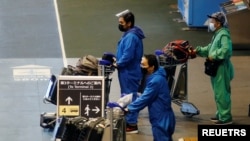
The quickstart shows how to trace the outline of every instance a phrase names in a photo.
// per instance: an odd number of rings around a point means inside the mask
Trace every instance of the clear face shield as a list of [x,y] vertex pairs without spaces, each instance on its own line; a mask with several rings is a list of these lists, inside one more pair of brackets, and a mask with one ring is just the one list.
[[123,11],[116,14],[115,16],[119,18],[120,17],[130,12],[129,9],[127,9]]

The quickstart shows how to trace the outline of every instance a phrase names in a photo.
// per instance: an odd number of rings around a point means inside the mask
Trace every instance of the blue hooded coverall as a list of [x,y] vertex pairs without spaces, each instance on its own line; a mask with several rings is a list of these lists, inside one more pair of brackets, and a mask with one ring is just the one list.
[[148,106],[149,115],[149,119],[152,126],[152,130],[154,141],[172,141],[172,136],[174,132],[176,123],[175,116],[173,110],[171,106],[171,99],[170,92],[166,78],[166,74],[165,70],[161,67],[159,69],[149,76],[147,77],[146,82],[146,86],[141,96],[138,97],[134,102],[130,103],[127,107],[129,112],[138,112]]
[[[133,100],[137,97],[137,93],[139,88],[140,81],[142,77],[140,64],[143,54],[143,43],[142,39],[146,38],[145,37],[143,32],[139,27],[135,26],[134,27],[125,32],[121,38],[118,43],[116,56],[118,75],[121,91],[121,95],[133,93],[134,94],[134,98]],[[137,124],[138,113],[133,113],[135,114],[128,114],[126,115],[126,119],[127,123],[133,124]]]
[[212,42],[206,46],[202,47],[200,46],[196,47],[196,53],[202,57],[210,57],[214,59],[212,60],[224,59],[223,63],[219,66],[217,73],[215,77],[211,77],[211,84],[213,89],[215,102],[216,104],[217,109],[216,114],[216,118],[223,122],[228,122],[232,121],[231,108],[231,88],[230,83],[234,76],[234,69],[230,59],[232,55],[232,43],[228,29],[224,27],[223,27],[214,33],[214,34]]

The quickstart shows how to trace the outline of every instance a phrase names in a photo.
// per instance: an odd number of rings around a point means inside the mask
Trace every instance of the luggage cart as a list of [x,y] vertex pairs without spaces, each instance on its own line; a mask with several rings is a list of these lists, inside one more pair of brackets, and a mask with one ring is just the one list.
[[[104,76],[105,78],[105,85],[106,83],[105,90],[105,105],[107,105],[106,109],[106,119],[109,119],[110,121],[110,125],[109,130],[106,130],[106,134],[105,132],[103,136],[103,141],[108,141],[106,140],[113,141],[126,141],[126,123],[124,113],[121,108],[116,106],[118,105],[108,105],[109,100],[110,88],[112,79],[110,78],[110,74],[114,72],[115,71],[115,67],[113,65],[114,57],[115,57],[112,53],[106,52],[105,52],[102,58],[103,59],[99,61],[99,64],[101,64],[100,69],[100,75]],[[114,110],[114,108],[118,108],[118,110]]]
[[[113,114],[113,108],[115,107],[107,107],[104,118],[108,119],[110,122],[110,126],[105,129],[105,132],[103,137],[103,141],[105,140],[118,141],[126,141],[125,126],[125,122],[126,123],[122,112]],[[106,105],[109,100],[109,96],[111,83],[112,81],[111,74],[115,71],[115,67],[113,65],[113,57],[116,57],[111,53],[107,53],[107,51],[99,61],[98,70],[98,76],[104,76],[104,80],[105,84],[104,89],[104,104]],[[59,127],[62,122],[61,120],[66,118],[57,118],[57,113],[55,112],[45,112],[40,115],[40,126],[45,129],[47,129],[54,130],[53,136],[55,140],[57,135],[57,133],[56,133]],[[57,77],[53,74],[52,73],[46,93],[43,100],[45,104],[52,104],[57,105]],[[56,132],[55,129],[56,127]]]
[[155,53],[158,59],[159,63],[160,66],[164,67],[165,71],[166,71],[167,75],[166,79],[168,80],[168,84],[170,89],[170,94],[172,98],[172,102],[176,104],[181,107],[180,110],[182,114],[188,117],[191,117],[195,115],[199,115],[201,113],[200,112],[195,105],[190,102],[188,102],[188,91],[187,87],[188,79],[188,59],[197,57],[193,54],[193,50],[188,41],[184,40],[174,40],[166,45],[162,50],[156,50]]
[[106,108],[107,115],[106,113],[107,117],[106,118],[113,122],[112,123],[114,124],[110,124],[110,126],[106,132],[103,136],[103,141],[108,141],[106,140],[113,141],[126,141],[126,123],[124,114],[125,113],[120,110],[117,110],[117,112],[113,109],[118,107],[110,105]]
[[[105,106],[106,104],[109,100],[110,86],[111,86],[112,78],[110,77],[111,75],[115,70],[115,69],[112,65],[112,61],[108,58],[115,56],[110,53],[104,53],[103,57],[99,60],[98,71],[98,76],[104,76],[105,85],[104,90],[105,88],[104,93],[105,97],[104,98],[104,102]],[[57,105],[57,77],[53,74],[52,74],[50,79],[46,93],[43,99],[43,102],[46,104],[50,104]],[[44,113],[40,114],[40,126],[45,129],[52,129],[55,127],[56,117],[57,113],[55,112],[42,112]]]
[[114,112],[116,107],[112,106],[105,109],[106,110],[106,114],[105,118],[101,117],[98,117],[93,119],[89,119],[82,117],[72,117],[74,118],[66,117],[59,117],[57,120],[52,139],[54,141],[61,141],[59,140],[68,141],[93,141],[91,140],[98,141],[126,141],[125,124],[125,122],[124,113],[119,111],[120,112]]

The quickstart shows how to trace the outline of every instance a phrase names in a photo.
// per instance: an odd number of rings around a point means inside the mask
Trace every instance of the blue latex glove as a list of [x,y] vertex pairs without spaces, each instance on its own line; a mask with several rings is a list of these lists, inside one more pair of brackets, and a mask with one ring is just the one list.
[[122,111],[127,112],[127,111],[116,102],[109,102],[108,101],[107,106],[111,108],[119,107]]

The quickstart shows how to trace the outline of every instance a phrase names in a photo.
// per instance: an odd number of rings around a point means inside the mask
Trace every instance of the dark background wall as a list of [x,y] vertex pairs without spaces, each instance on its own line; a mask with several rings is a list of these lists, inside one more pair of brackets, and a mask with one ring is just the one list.
[[186,27],[186,23],[179,23],[173,20],[181,17],[181,14],[175,12],[177,9],[177,0],[137,0],[138,1],[128,0],[127,1],[119,0],[58,0],[58,4],[64,40],[65,49],[67,54],[67,58],[72,58],[82,56],[86,54],[91,54],[99,57],[106,51],[115,52],[117,43],[122,34],[118,29],[118,18],[114,15],[117,13],[127,9],[131,10],[135,14],[136,20],[136,24],[142,28],[146,36],[144,41],[145,49],[145,53],[153,53],[157,49],[161,49],[169,42],[176,39],[182,39],[189,40],[192,45],[205,45],[210,39],[210,34],[207,33],[207,30],[189,31],[183,31],[182,28]]

